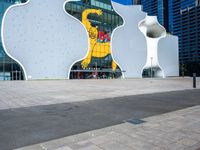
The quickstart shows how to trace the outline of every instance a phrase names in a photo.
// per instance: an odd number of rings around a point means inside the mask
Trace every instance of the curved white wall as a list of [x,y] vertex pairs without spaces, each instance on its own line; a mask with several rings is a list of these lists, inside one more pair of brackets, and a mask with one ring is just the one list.
[[64,7],[66,0],[30,0],[24,4],[17,4],[9,8],[6,12],[3,19],[2,28],[2,39],[4,48],[7,54],[21,64],[25,73],[26,79],[63,78],[69,78],[69,74],[71,67],[73,63],[84,58],[86,56],[88,48],[88,36],[86,31],[84,27],[81,22],[76,19],[65,12]]
[[166,36],[166,32],[165,28],[160,25],[158,21],[156,16],[146,16],[144,20],[142,20],[139,24],[139,28],[144,35],[146,39],[147,47],[147,59],[146,63],[144,67],[144,69],[156,69],[153,74],[154,77],[164,77],[164,74],[162,69],[159,64],[158,57],[158,44],[160,40]]
[[[73,64],[83,59],[87,56],[89,44],[89,39],[87,31],[80,21],[65,12],[64,7],[67,1],[65,0],[42,0],[30,0],[24,4],[17,4],[9,8],[4,15],[2,26],[2,38],[4,49],[7,54],[21,65],[24,71],[26,79],[38,79],[69,78],[70,69]],[[158,24],[156,17],[149,17],[141,10],[141,6],[131,5],[133,6],[127,6],[113,2],[112,3],[113,7],[118,14],[123,18],[124,24],[113,31],[111,39],[111,49],[113,58],[124,72],[122,77],[127,78],[142,77],[143,69],[151,66],[158,67],[162,70],[162,76],[178,76],[178,41],[177,37],[166,35],[166,32],[164,28]],[[78,0],[69,0],[73,2]],[[151,58],[154,58],[152,63]]]
[[165,77],[174,76],[179,76],[179,54],[178,49],[179,51],[178,44],[178,37],[176,36],[171,35],[167,35],[167,36],[159,41],[158,46],[158,60],[160,65],[164,72]]
[[114,59],[118,64],[124,72],[124,74],[123,72],[124,78],[141,77],[142,77],[142,71],[144,66],[146,62],[147,53],[147,49],[146,40],[144,36],[138,27],[139,22],[145,18],[146,15],[147,14],[141,11],[141,6],[131,5],[133,6],[127,6],[112,2],[113,6],[113,7],[118,14],[124,19],[124,25],[114,30],[112,36],[111,40],[112,50],[112,55]]

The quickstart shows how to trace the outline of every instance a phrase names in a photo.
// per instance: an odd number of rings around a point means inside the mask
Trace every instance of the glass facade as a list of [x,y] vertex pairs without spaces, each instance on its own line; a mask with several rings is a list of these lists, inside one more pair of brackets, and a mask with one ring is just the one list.
[[79,79],[100,78],[120,78],[122,74],[120,69],[113,60],[111,56],[110,44],[111,36],[112,32],[117,26],[122,25],[123,21],[121,17],[115,13],[111,5],[111,1],[93,0],[87,1],[83,0],[76,2],[71,2],[67,3],[66,7],[66,11],[78,19],[83,23],[86,28],[89,35],[90,47],[89,53],[87,58],[75,64],[72,68],[70,76],[71,79]]
[[[3,49],[2,44],[0,39],[0,80],[23,80],[23,72],[20,66],[13,60],[6,55]],[[21,1],[17,0],[1,0],[0,3],[0,21],[1,19],[2,20],[3,16],[4,13],[9,6],[14,3],[19,2]],[[0,22],[1,23],[3,21],[1,21]]]
[[191,76],[194,72],[200,75],[200,41],[199,43],[200,35],[200,19],[199,14],[200,16],[200,10],[199,1],[197,0],[169,0],[169,14],[170,32],[179,37],[179,52],[180,70],[180,74],[185,75],[189,75]]

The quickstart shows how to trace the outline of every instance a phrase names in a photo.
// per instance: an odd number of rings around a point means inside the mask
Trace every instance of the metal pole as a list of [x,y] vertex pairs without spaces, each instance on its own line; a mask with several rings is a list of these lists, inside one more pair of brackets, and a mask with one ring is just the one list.
[[150,75],[151,73],[151,79],[153,77],[152,72],[152,65],[153,57],[151,57],[151,70]]
[[95,62],[96,71],[95,75],[96,73],[96,80],[97,78],[97,73],[98,75],[97,68],[97,62]]
[[14,77],[13,72],[13,71],[11,71],[11,80],[13,80],[13,75]]
[[23,80],[21,78],[21,71],[19,71],[19,80]]
[[196,73],[193,73],[193,88],[196,88]]
[[16,71],[16,80],[18,80],[18,76],[17,73],[18,73],[16,69],[15,73]]

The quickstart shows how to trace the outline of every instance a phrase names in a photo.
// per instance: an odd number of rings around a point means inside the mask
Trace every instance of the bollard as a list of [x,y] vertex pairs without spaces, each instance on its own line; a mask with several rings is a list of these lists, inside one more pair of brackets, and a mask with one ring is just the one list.
[[193,88],[196,88],[196,73],[193,73]]

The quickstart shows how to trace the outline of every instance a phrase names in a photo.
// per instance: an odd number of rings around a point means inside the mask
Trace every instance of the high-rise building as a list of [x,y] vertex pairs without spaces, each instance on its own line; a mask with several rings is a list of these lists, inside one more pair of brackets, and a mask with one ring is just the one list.
[[180,41],[181,45],[180,50],[180,61],[182,65],[182,69],[186,69],[185,71],[190,73],[197,72],[199,75],[200,73],[200,6],[198,5],[198,1],[196,1],[194,0],[193,3],[184,3],[184,5],[182,4],[180,13],[181,15],[180,20],[181,28],[180,26],[181,32]]
[[180,69],[180,73],[183,74],[190,75],[194,72],[198,73],[199,76],[200,74],[200,45],[199,41],[200,35],[200,16],[200,10],[199,6],[200,2],[199,0],[140,0],[136,2],[136,0],[135,0],[135,4],[139,4],[143,5],[143,10],[149,14],[147,15],[157,15],[158,17],[159,22],[163,25],[164,25],[168,32],[178,36],[179,38],[179,53]]

